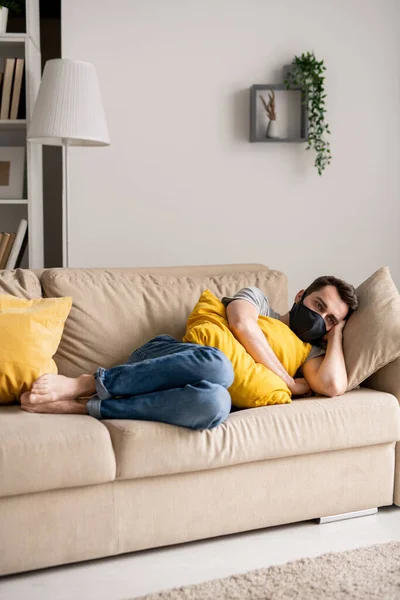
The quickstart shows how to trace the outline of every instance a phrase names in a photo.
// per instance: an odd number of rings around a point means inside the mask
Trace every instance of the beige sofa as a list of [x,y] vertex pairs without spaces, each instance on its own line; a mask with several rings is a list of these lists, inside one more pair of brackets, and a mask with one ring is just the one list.
[[[0,574],[8,574],[194,540],[387,505],[400,504],[400,445],[395,443],[400,440],[400,363],[398,359],[371,377],[363,387],[337,398],[312,398],[287,404],[233,412],[224,424],[212,430],[199,432],[155,422],[120,420],[99,420],[83,415],[45,415],[24,413],[17,405],[0,407]],[[189,312],[205,287],[220,296],[233,293],[244,285],[256,285],[268,292],[273,308],[282,312],[288,309],[286,276],[261,265],[229,265],[225,266],[152,269],[84,269],[0,272],[0,292],[29,297],[73,295],[74,302],[56,358],[60,373],[75,375],[124,361],[131,350],[157,334],[166,333],[182,337]]]

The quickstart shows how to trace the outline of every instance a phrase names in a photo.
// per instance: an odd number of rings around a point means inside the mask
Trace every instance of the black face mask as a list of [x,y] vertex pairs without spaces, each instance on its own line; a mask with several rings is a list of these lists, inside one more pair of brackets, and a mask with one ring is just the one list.
[[305,306],[303,302],[305,296],[304,294],[299,303],[295,303],[290,311],[290,327],[292,330],[302,341],[310,343],[314,342],[317,340],[322,340],[323,336],[327,333],[325,322],[321,315]]

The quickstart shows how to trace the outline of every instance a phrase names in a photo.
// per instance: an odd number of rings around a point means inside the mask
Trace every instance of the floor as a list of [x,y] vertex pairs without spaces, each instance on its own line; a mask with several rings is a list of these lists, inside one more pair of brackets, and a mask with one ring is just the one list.
[[385,507],[375,515],[321,525],[311,521],[249,532],[159,549],[144,551],[120,556],[11,576],[3,577],[0,581],[0,600],[119,600],[128,600],[144,594],[183,585],[192,584],[285,562],[307,556],[314,556],[331,551],[339,551],[400,539],[400,507]]

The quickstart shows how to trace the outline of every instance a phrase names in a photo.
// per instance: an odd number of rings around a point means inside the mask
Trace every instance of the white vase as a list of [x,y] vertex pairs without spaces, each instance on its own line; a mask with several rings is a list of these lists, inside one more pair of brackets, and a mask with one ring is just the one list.
[[0,7],[0,34],[2,34],[6,33],[7,29],[8,13],[8,8],[1,6]]
[[278,139],[279,137],[279,128],[276,120],[270,120],[268,124],[266,133],[266,137],[272,139]]

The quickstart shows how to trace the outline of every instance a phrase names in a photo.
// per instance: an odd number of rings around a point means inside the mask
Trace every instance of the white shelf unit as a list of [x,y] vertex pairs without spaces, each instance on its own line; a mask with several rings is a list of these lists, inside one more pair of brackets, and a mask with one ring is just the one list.
[[24,197],[19,199],[0,199],[0,231],[16,231],[21,218],[26,218],[28,222],[28,247],[21,266],[26,268],[41,269],[44,265],[43,214],[42,155],[42,146],[38,144],[31,144],[26,141],[27,131],[41,80],[40,24],[39,0],[26,0],[26,14],[27,34],[10,33],[0,34],[0,58],[25,58],[24,70],[25,74],[25,98],[21,97],[20,103],[26,102],[26,119],[12,120],[0,120],[0,146],[24,146],[26,150],[26,175],[24,188],[25,192]]

